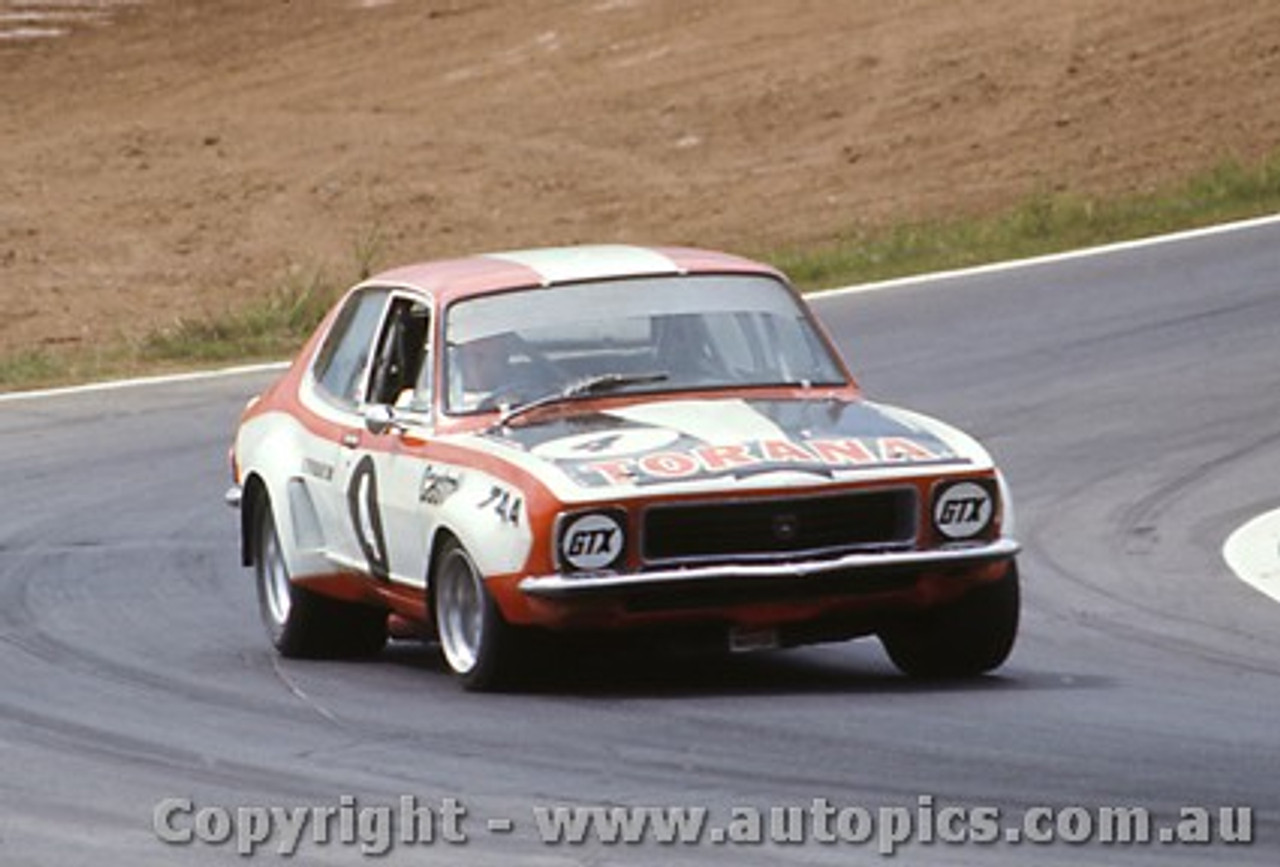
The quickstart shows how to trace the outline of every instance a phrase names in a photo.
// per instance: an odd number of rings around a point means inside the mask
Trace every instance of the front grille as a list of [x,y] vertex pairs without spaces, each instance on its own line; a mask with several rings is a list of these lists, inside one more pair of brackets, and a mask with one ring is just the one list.
[[642,557],[649,563],[679,560],[705,561],[778,557],[793,553],[900,547],[915,540],[918,509],[916,492],[912,487],[792,498],[771,498],[728,502],[653,506],[645,512]]

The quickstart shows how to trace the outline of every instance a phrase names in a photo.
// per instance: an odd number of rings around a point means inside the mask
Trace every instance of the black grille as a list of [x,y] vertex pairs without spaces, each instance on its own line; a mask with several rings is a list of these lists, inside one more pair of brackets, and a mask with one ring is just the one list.
[[721,560],[739,557],[755,558],[784,555],[795,552],[900,546],[915,539],[917,510],[915,489],[900,489],[795,498],[775,498],[723,503],[702,503],[652,507],[645,513],[643,552],[645,561],[694,560]]

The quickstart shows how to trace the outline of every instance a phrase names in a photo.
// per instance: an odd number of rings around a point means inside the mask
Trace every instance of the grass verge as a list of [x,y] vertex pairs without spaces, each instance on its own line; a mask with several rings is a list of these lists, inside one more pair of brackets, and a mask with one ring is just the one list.
[[984,218],[907,223],[887,228],[854,231],[830,245],[806,249],[779,249],[762,256],[788,273],[801,288],[809,290],[841,286],[1030,257],[1173,232],[1280,212],[1280,155],[1279,151],[1252,167],[1230,160],[1181,184],[1147,194],[1098,199],[1065,193],[1042,193],[1031,196],[1009,211]]
[[100,347],[55,347],[0,355],[0,391],[19,390],[122,377],[190,370],[215,366],[283,359],[293,354],[318,325],[346,285],[328,277],[318,269],[304,277],[289,278],[262,300],[219,315],[176,319],[172,324],[133,340],[118,340]]
[[180,319],[168,328],[148,334],[136,349],[137,356],[143,362],[208,364],[283,357],[293,352],[318,325],[339,294],[340,288],[319,270],[304,278],[290,280],[261,301],[218,317]]
[[[1254,166],[1228,161],[1181,184],[1148,194],[1097,200],[1067,193],[1035,194],[1005,213],[983,218],[904,223],[896,226],[852,231],[827,246],[759,251],[754,254],[786,271],[803,290],[814,290],[1029,257],[1280,212],[1280,155],[1279,151]],[[265,299],[220,315],[179,320],[140,339],[89,348],[56,347],[0,354],[0,391],[13,390],[287,357],[296,351],[346,285],[317,270],[285,281]],[[367,278],[381,249],[381,233],[376,228],[356,241],[356,277]]]

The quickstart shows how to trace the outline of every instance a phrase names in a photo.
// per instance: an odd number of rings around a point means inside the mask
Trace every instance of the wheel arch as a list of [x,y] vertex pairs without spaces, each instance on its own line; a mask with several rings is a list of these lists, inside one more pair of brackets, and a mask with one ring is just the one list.
[[249,474],[244,481],[240,512],[241,554],[242,566],[249,567],[255,565],[258,554],[257,526],[263,508],[269,506],[271,499],[266,483],[257,472]]
[[458,535],[450,526],[440,525],[433,532],[429,541],[427,562],[428,566],[425,578],[425,591],[429,618],[433,619],[435,584],[434,577],[438,568],[441,555],[447,543],[451,541],[466,548]]

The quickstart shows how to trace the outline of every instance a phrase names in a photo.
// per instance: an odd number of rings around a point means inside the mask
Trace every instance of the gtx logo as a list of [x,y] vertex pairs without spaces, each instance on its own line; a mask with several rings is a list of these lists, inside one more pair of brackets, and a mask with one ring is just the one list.
[[993,516],[994,504],[992,496],[986,488],[971,482],[961,482],[945,489],[935,501],[933,513],[935,526],[942,535],[949,539],[963,539],[975,536],[987,528]]
[[621,558],[624,546],[624,530],[616,517],[606,513],[591,513],[575,518],[563,531],[560,542],[561,561],[574,569],[585,571],[604,569],[613,565]]
[[979,496],[971,498],[949,500],[943,505],[942,512],[939,518],[940,523],[948,525],[963,524],[981,520],[982,511],[988,502]]
[[616,542],[619,532],[616,528],[601,528],[589,530],[579,530],[572,533],[569,538],[566,547],[566,553],[573,558],[598,556],[615,550]]

